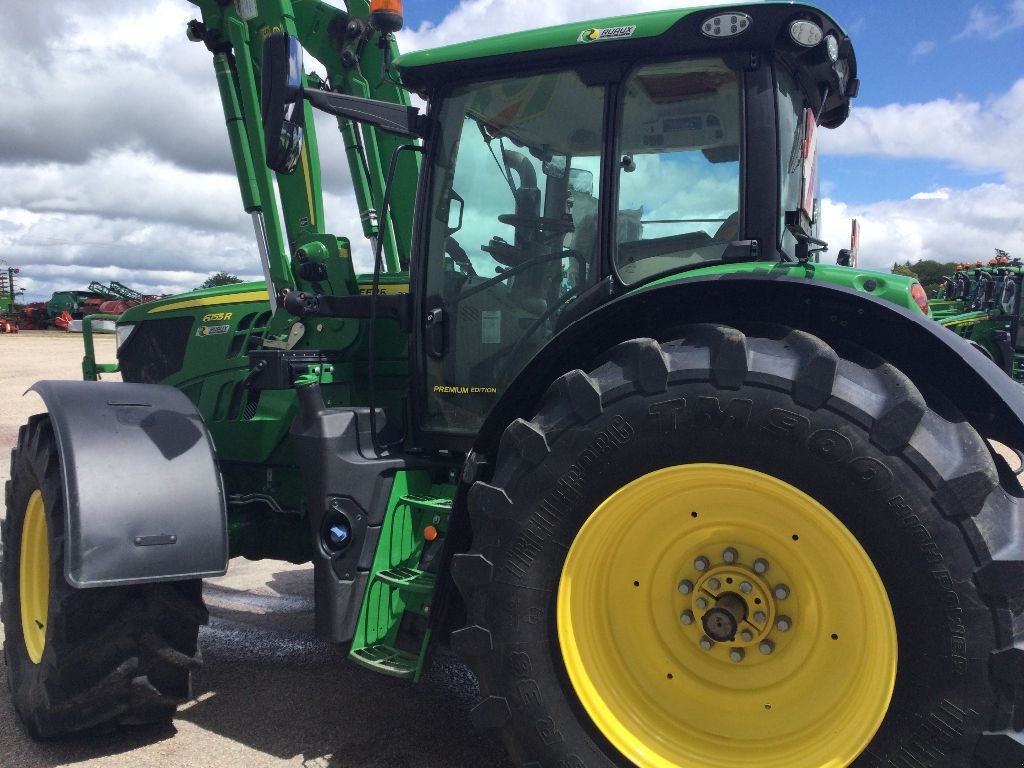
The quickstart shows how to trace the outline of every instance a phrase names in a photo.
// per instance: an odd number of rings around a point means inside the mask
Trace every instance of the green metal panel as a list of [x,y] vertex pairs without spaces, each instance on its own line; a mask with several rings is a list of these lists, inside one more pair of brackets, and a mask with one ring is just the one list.
[[727,264],[697,269],[659,279],[645,285],[663,284],[692,277],[744,273],[807,279],[825,282],[862,292],[871,296],[884,299],[915,312],[922,312],[911,294],[911,288],[918,281],[908,277],[841,266],[807,262],[797,263],[746,262],[734,264]]

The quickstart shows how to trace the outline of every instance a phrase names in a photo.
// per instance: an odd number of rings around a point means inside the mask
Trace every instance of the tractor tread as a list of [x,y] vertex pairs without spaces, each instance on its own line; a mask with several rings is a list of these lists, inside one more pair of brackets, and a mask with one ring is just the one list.
[[546,436],[537,426],[523,419],[517,419],[509,427],[509,439],[510,447],[523,459],[532,465],[536,465],[549,453],[549,449]]
[[662,392],[667,388],[669,373],[669,364],[657,341],[647,338],[637,338],[622,344],[613,351],[612,361],[622,369],[626,378],[635,381],[638,388],[644,393],[651,394]]
[[582,420],[589,420],[595,418],[601,414],[603,410],[602,398],[600,388],[592,378],[579,370],[573,370],[557,380],[554,386],[558,393],[557,398],[563,398],[568,402],[573,413]]
[[822,407],[832,395],[839,364],[839,358],[835,351],[820,339],[803,331],[789,331],[782,341],[790,345],[800,358],[800,363],[793,384],[793,397],[795,402],[806,407],[814,409]]

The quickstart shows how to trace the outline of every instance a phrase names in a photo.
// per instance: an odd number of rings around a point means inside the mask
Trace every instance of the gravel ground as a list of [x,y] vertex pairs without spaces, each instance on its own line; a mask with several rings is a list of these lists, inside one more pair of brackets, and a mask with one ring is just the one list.
[[[482,766],[512,768],[494,734],[474,730],[467,715],[476,694],[475,680],[459,662],[440,656],[419,685],[380,676],[351,664],[341,649],[313,638],[312,568],[271,561],[234,561],[225,577],[206,581],[205,596],[211,611],[211,623],[200,632],[205,665],[194,679],[194,695],[170,727],[127,729],[114,734],[37,744],[28,737],[6,695],[0,694],[0,765],[4,768],[56,768],[61,766],[206,768],[302,766],[310,768],[454,768]],[[43,407],[37,395],[21,396],[36,379],[80,379],[81,336],[59,332],[26,332],[0,336],[0,482],[9,476],[9,451],[16,439],[18,426]],[[101,361],[113,361],[114,343],[112,336],[98,336],[97,349]],[[6,669],[0,666],[0,689],[6,689]]]

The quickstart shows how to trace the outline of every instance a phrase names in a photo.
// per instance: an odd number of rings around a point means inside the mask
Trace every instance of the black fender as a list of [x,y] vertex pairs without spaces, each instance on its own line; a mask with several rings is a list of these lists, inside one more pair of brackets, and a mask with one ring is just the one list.
[[65,575],[69,584],[77,588],[123,585],[224,575],[228,565],[228,543],[225,495],[212,441],[194,404],[177,389],[160,385],[75,381],[40,381],[29,389],[42,396],[54,428],[62,469],[65,510]]
[[505,426],[517,417],[530,418],[551,381],[570,369],[593,367],[611,346],[631,338],[648,337],[663,341],[671,340],[674,327],[699,322],[747,325],[755,323],[781,324],[812,333],[836,348],[852,344],[879,356],[905,372],[920,389],[946,397],[984,437],[992,438],[1013,447],[1024,448],[1024,388],[963,339],[934,320],[863,291],[801,278],[747,273],[689,278],[641,289],[619,297],[580,317],[555,336],[513,381],[488,416],[473,446],[477,461],[493,455]]

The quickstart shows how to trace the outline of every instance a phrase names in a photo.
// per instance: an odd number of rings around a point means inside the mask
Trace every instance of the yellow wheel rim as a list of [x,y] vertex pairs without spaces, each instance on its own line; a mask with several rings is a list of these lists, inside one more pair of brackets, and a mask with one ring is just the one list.
[[37,665],[41,662],[45,645],[49,598],[50,559],[45,505],[40,491],[36,489],[31,496],[26,508],[20,548],[20,600],[22,631],[27,652],[31,661]]
[[895,682],[897,651],[895,622],[885,588],[868,555],[844,525],[817,501],[782,480],[744,468],[712,464],[691,464],[659,470],[627,484],[601,504],[582,527],[567,556],[557,594],[558,636],[568,675],[583,706],[606,739],[640,768],[839,768],[849,765],[872,740],[888,708]]

